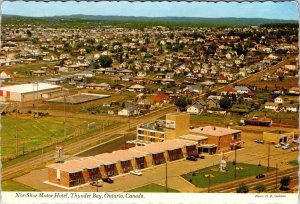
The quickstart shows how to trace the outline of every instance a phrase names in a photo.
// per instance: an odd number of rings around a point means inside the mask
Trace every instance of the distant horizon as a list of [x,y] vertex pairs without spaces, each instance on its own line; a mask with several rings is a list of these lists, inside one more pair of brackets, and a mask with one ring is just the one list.
[[100,2],[47,2],[30,2],[16,1],[14,2],[4,1],[2,5],[2,15],[13,15],[27,17],[51,17],[62,16],[81,15],[104,16],[117,16],[136,17],[159,18],[173,17],[196,18],[252,18],[282,20],[298,20],[298,11],[296,2],[252,2],[254,3],[246,2],[241,3],[233,2],[228,3],[224,2],[213,3],[205,2],[132,2],[120,1],[122,2],[110,2],[106,1]]
[[123,15],[105,15],[81,14],[76,14],[62,15],[44,16],[28,16],[22,15],[6,14],[2,14],[2,16],[13,16],[20,17],[39,18],[46,18],[61,17],[80,16],[94,16],[113,17],[124,17],[143,18],[197,18],[212,19],[227,18],[227,19],[231,18],[240,19],[260,19],[273,20],[292,21],[298,21],[298,19],[294,20],[295,19],[280,19],[272,18],[254,17],[233,17],[235,16],[229,17],[199,17],[181,16],[154,16],[156,17],[148,16],[141,16],[127,15],[129,16]]

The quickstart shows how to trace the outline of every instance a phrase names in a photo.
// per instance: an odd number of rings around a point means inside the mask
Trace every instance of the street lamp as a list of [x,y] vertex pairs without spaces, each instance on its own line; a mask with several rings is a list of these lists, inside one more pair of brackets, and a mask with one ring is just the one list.
[[211,178],[215,177],[211,174],[206,174],[205,177],[208,178],[208,194],[210,192],[210,188]]

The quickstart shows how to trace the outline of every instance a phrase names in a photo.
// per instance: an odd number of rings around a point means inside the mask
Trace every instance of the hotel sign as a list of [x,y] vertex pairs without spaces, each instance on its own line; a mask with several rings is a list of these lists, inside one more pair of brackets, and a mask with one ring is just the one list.
[[166,120],[166,128],[175,129],[175,121],[170,120]]

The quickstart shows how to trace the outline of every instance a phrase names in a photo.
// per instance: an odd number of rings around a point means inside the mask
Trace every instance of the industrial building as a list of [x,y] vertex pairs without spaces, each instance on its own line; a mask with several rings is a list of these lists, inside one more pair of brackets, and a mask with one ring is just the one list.
[[12,86],[0,87],[0,101],[5,102],[12,101],[23,102],[32,101],[36,100],[53,98],[58,97],[63,95],[63,87],[56,85],[49,84],[45,83],[31,83],[29,84],[14,85]]
[[276,144],[283,142],[285,143],[288,142],[292,142],[294,138],[294,132],[291,132],[283,130],[271,130],[273,131],[269,131],[263,132],[263,140],[267,142],[270,142]]

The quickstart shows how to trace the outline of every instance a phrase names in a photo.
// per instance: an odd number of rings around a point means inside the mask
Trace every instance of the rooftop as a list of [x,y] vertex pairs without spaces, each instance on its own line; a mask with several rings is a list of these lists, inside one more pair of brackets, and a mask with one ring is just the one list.
[[269,131],[269,133],[277,134],[281,134],[290,133],[290,132],[283,130],[271,130],[273,131]]
[[2,87],[1,86],[0,90],[5,91],[7,91],[17,93],[27,93],[40,91],[53,89],[60,88],[61,88],[61,86],[49,84],[47,83],[31,83],[29,84],[25,84],[17,85]]
[[208,138],[204,136],[192,135],[194,134],[190,134],[186,135],[180,136],[181,139],[191,140],[195,141],[199,141],[207,139]]
[[220,127],[210,126],[204,126],[206,127],[201,127],[193,129],[190,130],[191,133],[201,134],[205,135],[214,136],[223,136],[236,133],[240,133],[242,131],[233,129]]
[[167,123],[163,120],[157,120],[154,122],[140,125],[139,128],[150,130],[161,131],[159,132],[164,132],[166,124]]

